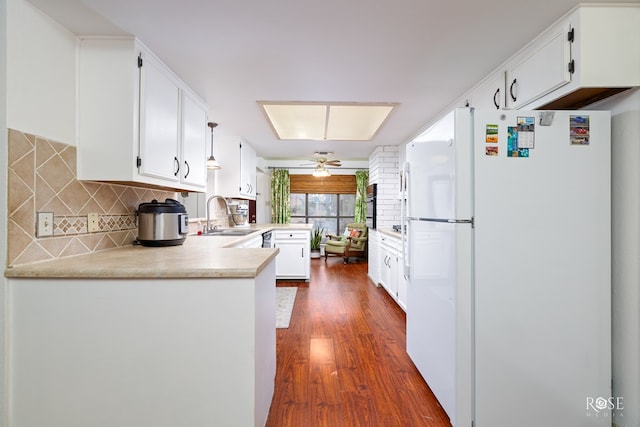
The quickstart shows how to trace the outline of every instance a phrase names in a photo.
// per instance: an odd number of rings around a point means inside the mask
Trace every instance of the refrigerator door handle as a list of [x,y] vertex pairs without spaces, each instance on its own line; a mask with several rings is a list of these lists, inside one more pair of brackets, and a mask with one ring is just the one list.
[[407,236],[409,236],[409,224],[406,215],[409,211],[410,195],[408,194],[409,186],[409,163],[404,161],[402,171],[402,181],[405,188],[404,191],[401,187],[401,191],[405,196],[404,201],[401,197],[401,224],[403,265],[403,274],[405,279],[408,280],[410,276],[409,247],[407,243]]
[[468,219],[458,219],[436,218],[432,218],[412,217],[407,218],[410,220],[429,222],[447,223],[456,224],[470,224],[474,227],[474,218]]
[[402,226],[403,233],[407,233],[402,235],[402,242],[403,264],[403,272],[405,280],[409,280],[410,276],[410,268],[409,249],[409,245],[407,239],[409,235],[410,227],[410,223],[405,220]]

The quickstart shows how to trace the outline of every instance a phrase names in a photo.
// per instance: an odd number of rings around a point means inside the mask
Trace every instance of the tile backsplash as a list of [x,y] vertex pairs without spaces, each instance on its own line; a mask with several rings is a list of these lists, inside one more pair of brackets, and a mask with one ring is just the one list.
[[[138,204],[156,199],[176,198],[175,192],[106,183],[76,180],[76,147],[18,131],[9,128],[8,141],[8,211],[7,266],[12,266],[93,252],[131,244],[137,235],[135,212]],[[54,236],[37,238],[36,233],[36,212],[54,212]],[[87,226],[89,213],[98,213],[98,231],[89,233]]]

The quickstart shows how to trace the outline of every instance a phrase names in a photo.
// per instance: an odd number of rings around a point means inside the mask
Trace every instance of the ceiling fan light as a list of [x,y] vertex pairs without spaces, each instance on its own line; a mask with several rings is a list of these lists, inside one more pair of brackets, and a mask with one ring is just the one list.
[[319,167],[314,170],[313,175],[315,177],[326,177],[331,176],[331,175],[328,170],[324,167]]

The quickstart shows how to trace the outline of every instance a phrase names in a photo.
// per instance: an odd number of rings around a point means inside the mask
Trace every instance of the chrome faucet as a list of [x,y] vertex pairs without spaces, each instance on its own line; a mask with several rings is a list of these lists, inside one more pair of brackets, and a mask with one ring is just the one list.
[[211,201],[214,199],[221,199],[225,205],[227,216],[231,216],[230,209],[227,200],[223,196],[217,195],[213,195],[207,200],[206,211],[206,219],[205,232],[209,232],[214,231],[217,227],[217,225],[210,227],[211,206]]

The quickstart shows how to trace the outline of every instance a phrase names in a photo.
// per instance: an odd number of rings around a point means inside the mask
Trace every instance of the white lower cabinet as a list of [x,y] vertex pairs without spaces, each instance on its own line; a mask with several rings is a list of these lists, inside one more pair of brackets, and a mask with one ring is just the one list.
[[273,234],[274,247],[278,248],[279,252],[276,258],[276,278],[281,279],[299,279],[308,280],[310,277],[310,230],[275,230]]
[[404,273],[404,262],[402,245],[402,241],[400,237],[396,237],[381,233],[379,240],[380,244],[379,249],[379,259],[380,273],[379,282],[404,311],[406,310],[407,300],[407,282]]
[[397,289],[397,297],[396,299],[399,305],[406,311],[407,305],[407,278],[405,275],[404,262],[404,258],[402,250],[398,254],[398,272],[397,276],[398,280]]
[[398,252],[395,240],[393,238],[383,235],[380,240],[380,257],[382,262],[380,280],[382,286],[395,298],[397,295],[397,276]]
[[368,245],[368,275],[370,279],[373,283],[377,285],[380,281],[380,269],[381,271],[379,233],[375,230],[371,229],[369,230]]
[[261,248],[262,246],[262,236],[260,233],[258,236],[250,238],[251,239],[241,241],[241,242],[230,247],[237,248]]

